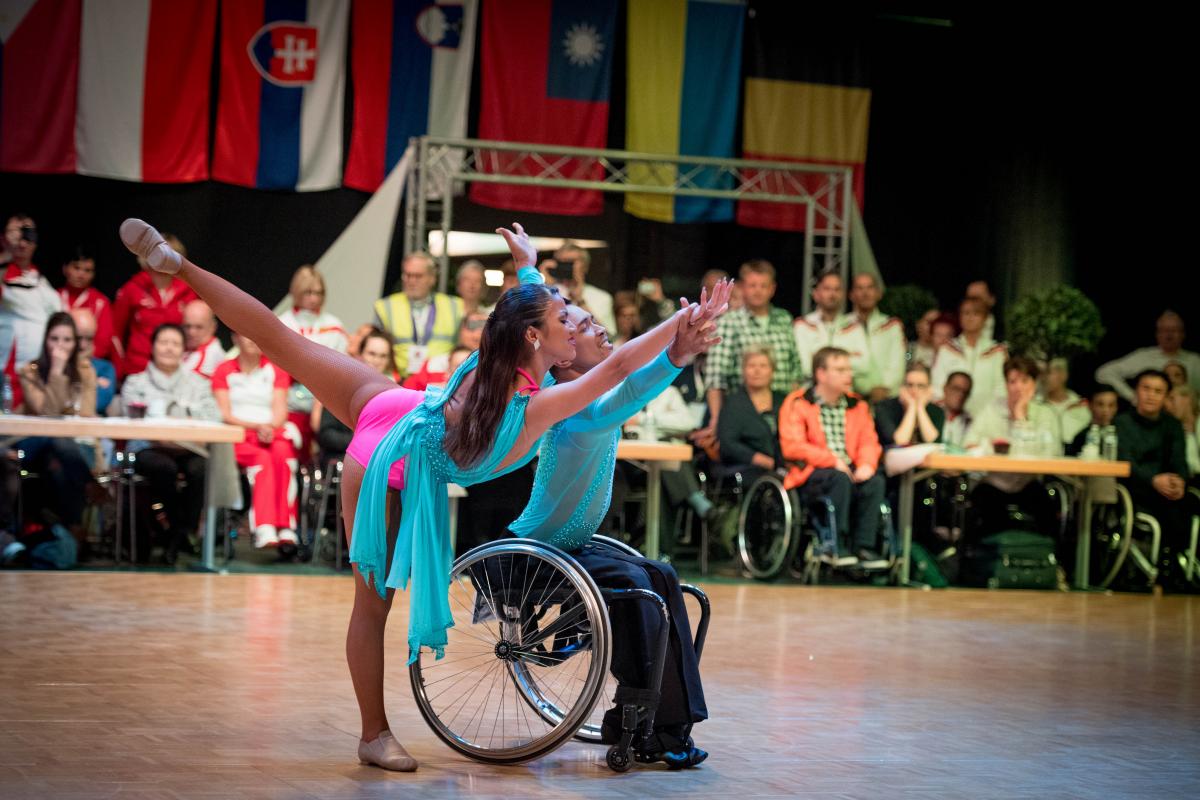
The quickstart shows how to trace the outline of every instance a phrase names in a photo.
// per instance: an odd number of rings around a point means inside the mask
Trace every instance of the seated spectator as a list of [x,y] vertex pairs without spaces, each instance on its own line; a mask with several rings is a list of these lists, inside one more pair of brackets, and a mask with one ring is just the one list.
[[[180,325],[165,323],[155,330],[151,337],[151,359],[143,371],[127,377],[121,389],[121,402],[127,414],[155,418],[188,418],[219,422],[220,416],[208,379],[183,367],[185,335]],[[206,458],[171,442],[130,442],[129,451],[136,453],[135,470],[148,481],[152,497],[164,507],[167,538],[163,556],[165,562],[173,563],[188,537],[197,529],[205,492]],[[138,549],[143,558],[148,559],[150,554],[148,547]],[[180,488],[177,475],[184,475],[186,486]]]
[[[63,311],[50,316],[44,335],[41,355],[37,359],[22,366],[20,376],[24,399],[23,412],[35,416],[96,416],[96,374],[89,358],[82,352],[72,317]],[[46,497],[45,509],[53,511],[82,543],[81,523],[86,487],[92,480],[91,468],[82,448],[72,437],[31,437],[20,441],[17,448],[25,452],[25,464],[46,477],[53,492]]]
[[1058,418],[1064,444],[1072,442],[1079,433],[1089,427],[1091,420],[1091,413],[1085,400],[1067,386],[1069,376],[1067,359],[1056,358],[1051,360],[1042,378],[1042,390],[1041,397],[1054,411]]
[[[941,317],[942,312],[937,309],[929,309],[915,322],[916,340],[910,344],[908,352],[908,364],[921,363],[928,367],[932,365],[936,351],[933,336],[933,323]],[[952,338],[952,334],[946,337],[946,341]]]
[[95,415],[106,416],[116,396],[117,382],[115,367],[111,362],[95,356],[94,343],[98,341],[98,327],[96,319],[89,309],[81,307],[71,310],[70,314],[75,324],[81,357],[89,359],[96,375]]
[[395,343],[395,360],[404,375],[417,373],[427,360],[436,356],[446,356],[453,350],[464,311],[461,299],[434,290],[437,280],[437,269],[432,257],[422,251],[407,254],[402,262],[402,291],[384,297],[374,304],[377,326],[391,334]]
[[936,404],[944,411],[945,421],[942,430],[942,441],[949,446],[963,449],[967,446],[972,420],[970,413],[965,408],[972,392],[973,382],[970,374],[963,372],[953,372],[947,377],[942,393],[942,400]]
[[462,300],[464,313],[482,312],[486,315],[491,312],[484,302],[484,298],[487,290],[484,265],[479,260],[471,259],[464,262],[459,266],[455,276],[456,295]]
[[960,333],[956,315],[942,312],[930,325],[930,334],[932,353],[928,365],[932,368],[937,354],[943,346],[951,342]]
[[[183,311],[188,303],[198,298],[194,291],[181,280],[172,275],[150,269],[143,259],[138,260],[142,270],[117,291],[113,309],[113,343],[117,370],[123,377],[143,371],[151,358],[151,343],[154,332],[163,324],[181,325],[183,318]],[[186,256],[186,249],[181,241],[172,234],[162,234],[167,243],[181,255]]]
[[1186,456],[1186,436],[1181,422],[1163,411],[1169,387],[1169,378],[1159,370],[1146,370],[1134,377],[1135,407],[1116,416],[1114,424],[1117,431],[1119,460],[1130,461],[1131,475],[1124,481],[1137,508],[1154,516],[1162,527],[1159,583],[1172,588],[1183,583],[1177,556],[1186,550],[1190,537],[1190,524],[1194,506],[1186,490],[1189,472]]
[[[885,495],[884,477],[877,471],[882,452],[868,404],[860,397],[850,392],[853,376],[848,352],[831,347],[819,349],[813,358],[814,385],[809,390],[797,390],[788,395],[780,411],[779,420],[782,457],[793,464],[785,480],[787,489],[800,487],[802,495],[809,501],[828,496],[832,501],[837,513],[839,553],[822,556],[839,566],[859,562],[865,569],[887,566],[878,551],[882,501]],[[852,545],[856,558],[846,556],[847,545]]]
[[974,299],[982,303],[986,313],[986,317],[982,330],[984,337],[996,342],[996,321],[995,308],[997,299],[988,282],[983,280],[976,280],[968,284],[964,293],[964,298]]
[[742,354],[742,386],[728,396],[721,409],[721,417],[717,426],[721,460],[725,466],[750,466],[761,472],[772,471],[784,465],[779,442],[779,411],[788,394],[772,388],[774,373],[773,355],[768,348],[752,347]]
[[973,386],[967,409],[976,418],[988,406],[1003,398],[1005,391],[1004,365],[1008,357],[1006,346],[995,342],[985,334],[986,308],[980,300],[968,298],[962,301],[959,312],[960,335],[939,349],[932,368],[932,384],[936,392],[945,385],[950,372],[965,372],[971,376]]
[[65,280],[65,286],[58,291],[64,310],[71,312],[81,309],[89,311],[94,317],[96,330],[93,351],[96,358],[107,360],[112,349],[112,308],[111,301],[92,286],[95,276],[95,260],[79,247],[72,260],[65,263],[62,270]]
[[0,252],[0,265],[6,264],[0,289],[0,368],[10,379],[14,385],[15,402],[19,403],[20,387],[15,377],[20,366],[39,358],[50,315],[62,310],[62,304],[58,295],[31,261],[39,243],[35,221],[26,214],[16,214],[8,219],[2,248]]
[[[1057,416],[1051,406],[1036,398],[1038,367],[1031,359],[1018,356],[1008,360],[1004,366],[1006,396],[1004,403],[991,403],[976,417],[971,427],[970,443],[1025,456],[1056,456],[1062,454],[1062,438]],[[1034,475],[990,472],[985,474],[972,494],[973,513],[976,519],[976,531],[980,537],[1004,528],[1011,522],[1008,510],[1012,505],[1031,515],[1039,528],[1050,534],[1054,520],[1049,496]]]
[[313,265],[302,265],[294,273],[288,290],[294,307],[278,315],[280,320],[289,328],[307,339],[339,352],[347,352],[348,335],[340,319],[331,313],[323,310],[327,292],[325,278]]
[[1123,357],[1107,363],[1096,369],[1095,381],[1113,386],[1120,396],[1131,403],[1135,401],[1134,387],[1127,381],[1147,370],[1161,370],[1171,361],[1179,363],[1193,388],[1200,388],[1200,354],[1183,349],[1186,331],[1183,319],[1178,313],[1169,310],[1162,313],[1156,322],[1156,346],[1137,349]]
[[853,278],[850,294],[852,312],[844,318],[844,325],[834,333],[833,344],[849,352],[854,376],[854,390],[874,404],[897,394],[904,379],[907,345],[902,320],[879,312],[878,304],[882,297],[882,292],[875,277],[869,274],[860,274]]
[[227,360],[226,352],[217,336],[217,321],[210,307],[202,300],[197,299],[188,303],[184,309],[182,326],[186,336],[186,347],[183,363],[184,367],[210,380],[216,369]]
[[1166,399],[1165,410],[1179,421],[1184,430],[1186,457],[1191,476],[1188,482],[1193,483],[1200,474],[1200,440],[1197,436],[1196,422],[1197,416],[1197,400],[1195,391],[1187,384],[1171,386]]
[[1163,368],[1164,373],[1168,376],[1172,387],[1189,384],[1187,369],[1180,361],[1169,361]]
[[417,372],[407,377],[402,384],[406,389],[425,390],[429,385],[443,385],[458,364],[451,364],[454,352],[464,348],[469,353],[479,349],[483,331],[489,315],[481,311],[474,311],[467,314],[463,319],[459,329],[456,347],[450,354],[430,357]]
[[794,321],[793,329],[799,366],[797,378],[801,384],[811,380],[812,376],[807,373],[817,350],[834,345],[835,334],[849,322],[845,314],[845,290],[841,274],[835,271],[828,271],[815,277],[811,295],[815,306],[812,312]]
[[917,363],[909,366],[904,375],[904,382],[897,397],[886,399],[876,405],[875,410],[876,429],[881,446],[885,448],[915,444],[941,442],[946,413],[933,402],[929,368],[922,364]]
[[616,319],[616,327],[612,342],[614,348],[618,348],[622,345],[643,332],[641,314],[636,298],[632,292],[617,292],[613,302],[613,309]]
[[245,440],[234,445],[237,464],[244,469],[252,490],[252,505],[249,517],[256,548],[280,545],[294,547],[298,542],[295,531],[297,524],[297,488],[294,473],[297,463],[298,432],[288,422],[287,393],[292,381],[289,375],[269,362],[253,340],[235,333],[234,344],[239,350],[238,356],[227,361],[218,368],[212,379],[213,392],[225,423],[246,428]]
[[1094,387],[1088,403],[1090,417],[1089,424],[1082,429],[1065,448],[1065,454],[1069,456],[1079,456],[1085,447],[1089,431],[1092,425],[1102,428],[1112,425],[1118,410],[1118,395],[1113,387],[1101,384]]

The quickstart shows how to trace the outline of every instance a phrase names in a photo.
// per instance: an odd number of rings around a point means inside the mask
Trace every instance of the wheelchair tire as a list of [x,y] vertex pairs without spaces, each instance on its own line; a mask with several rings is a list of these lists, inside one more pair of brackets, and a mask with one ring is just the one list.
[[448,641],[442,660],[423,650],[409,667],[410,680],[419,711],[436,735],[453,749],[474,760],[494,764],[516,764],[542,757],[572,738],[590,716],[604,686],[611,662],[611,629],[602,594],[589,575],[564,552],[543,543],[509,539],[484,544],[463,555],[453,565],[449,590],[454,626],[447,630]]
[[785,489],[781,480],[773,474],[766,474],[757,479],[746,492],[739,511],[737,540],[739,557],[748,573],[758,580],[772,580],[794,559],[800,538],[796,507],[789,492]]

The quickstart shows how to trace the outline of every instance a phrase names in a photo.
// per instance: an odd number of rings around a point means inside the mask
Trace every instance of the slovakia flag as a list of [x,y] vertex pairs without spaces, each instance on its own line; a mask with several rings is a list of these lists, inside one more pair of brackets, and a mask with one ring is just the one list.
[[241,0],[222,5],[221,68],[216,137],[212,170],[214,179],[239,185],[271,189],[318,190],[336,187],[340,181],[348,14],[349,4],[338,0]]
[[[485,0],[482,24],[482,87],[479,135],[482,139],[595,148],[606,146],[612,61],[617,10],[617,0]],[[544,213],[581,215],[600,214],[603,200],[599,191],[476,183],[469,194],[473,201],[494,207]],[[500,152],[484,152],[480,157],[479,169],[510,175],[529,175],[540,171],[537,166]],[[574,159],[556,160],[558,178],[599,180],[603,169]]]

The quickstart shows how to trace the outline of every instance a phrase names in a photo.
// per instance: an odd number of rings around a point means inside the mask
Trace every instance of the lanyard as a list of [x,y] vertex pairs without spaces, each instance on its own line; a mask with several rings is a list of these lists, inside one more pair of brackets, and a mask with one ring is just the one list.
[[[423,346],[427,344],[432,337],[435,322],[436,308],[431,300],[427,308],[426,321],[424,335],[420,338],[417,337],[417,325],[415,313],[410,312],[412,323],[413,333],[410,339],[414,345]],[[415,308],[411,310],[415,312]]]

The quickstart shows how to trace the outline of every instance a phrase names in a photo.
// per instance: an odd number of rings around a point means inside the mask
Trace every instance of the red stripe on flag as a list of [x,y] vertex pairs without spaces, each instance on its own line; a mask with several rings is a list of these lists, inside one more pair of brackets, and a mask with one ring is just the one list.
[[80,49],[81,0],[38,0],[4,44],[2,75],[3,84],[0,91],[0,170],[39,173],[71,173],[76,169],[75,125]]
[[[784,231],[804,231],[806,222],[806,207],[801,204],[743,201],[739,201],[737,211],[737,223],[744,226]],[[743,156],[749,159],[818,164],[825,166],[847,166],[852,168],[853,191],[858,207],[862,208],[864,193],[864,164],[857,163],[795,158],[773,155],[747,153]],[[810,194],[816,194],[826,182],[826,178],[816,174],[798,180]],[[791,195],[796,193],[787,186],[768,178],[765,182],[764,189],[775,194]],[[814,208],[814,220],[818,229],[826,227],[819,211]],[[827,204],[842,196],[838,192],[834,196],[824,193],[820,202]],[[748,179],[753,173],[747,172]],[[842,210],[836,209],[839,216]]]
[[143,104],[142,151],[142,180],[148,182],[184,182],[204,180],[208,178],[208,159],[210,85],[217,0],[151,0]]
[[217,123],[212,169],[212,179],[234,184],[253,187],[256,183],[259,154],[259,123],[262,79],[251,61],[247,48],[254,35],[264,24],[265,13],[264,0],[240,0],[239,2],[222,4],[222,16],[220,54],[221,63]]
[[353,126],[344,179],[345,186],[373,193],[384,179],[388,126],[389,89],[394,11],[394,0],[356,0],[352,10],[352,82],[354,94]]

